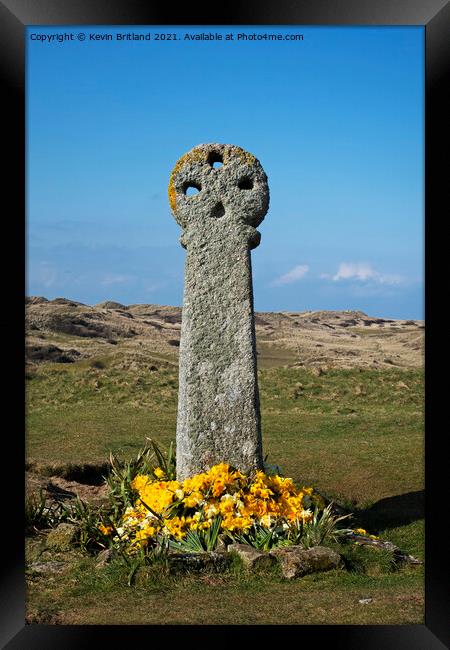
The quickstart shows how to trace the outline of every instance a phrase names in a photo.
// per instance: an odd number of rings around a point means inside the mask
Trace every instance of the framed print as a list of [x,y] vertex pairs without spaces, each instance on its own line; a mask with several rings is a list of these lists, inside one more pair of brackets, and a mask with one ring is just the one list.
[[[9,544],[2,579],[2,648],[75,647],[103,642],[105,633],[125,642],[169,629],[182,635],[218,625],[226,638],[229,626],[260,628],[276,625],[338,647],[441,648],[448,642],[440,506],[444,460],[432,428],[429,324],[430,234],[445,204],[443,182],[450,11],[444,0],[427,3],[320,2],[243,4],[202,14],[196,7],[176,14],[157,4],[2,1],[2,77],[6,91],[7,179],[4,187],[14,211],[6,241],[14,249],[13,294],[8,302],[7,350],[27,352],[24,384],[20,361],[14,358],[6,386],[7,403],[16,403],[7,452],[6,529]],[[24,501],[28,534],[25,551],[22,530]],[[26,288],[26,319],[17,297]]]

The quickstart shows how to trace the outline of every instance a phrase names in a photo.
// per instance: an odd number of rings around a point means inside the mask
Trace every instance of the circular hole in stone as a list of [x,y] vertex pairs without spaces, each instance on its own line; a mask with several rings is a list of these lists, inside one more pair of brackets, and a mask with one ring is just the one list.
[[201,190],[201,187],[199,183],[193,182],[187,182],[183,187],[183,193],[188,197],[197,195]]
[[253,181],[252,179],[248,177],[243,177],[245,178],[240,179],[238,183],[238,187],[243,190],[249,190],[253,189]]
[[215,205],[210,214],[211,217],[215,218],[219,218],[225,215],[225,209],[221,201]]
[[211,152],[208,156],[208,162],[210,166],[216,169],[220,168],[223,164],[223,155],[218,152]]

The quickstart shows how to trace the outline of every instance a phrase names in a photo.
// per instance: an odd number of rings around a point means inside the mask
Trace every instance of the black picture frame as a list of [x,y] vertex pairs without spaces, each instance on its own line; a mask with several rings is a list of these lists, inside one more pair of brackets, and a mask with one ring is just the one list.
[[[3,506],[5,551],[1,563],[0,646],[15,649],[83,648],[107,644],[109,638],[129,646],[139,639],[151,644],[158,630],[153,626],[116,626],[111,612],[111,626],[77,626],[25,625],[25,593],[23,527],[24,402],[22,362],[24,347],[25,219],[26,196],[25,191],[25,28],[30,25],[148,25],[271,25],[421,25],[425,27],[426,59],[425,179],[425,275],[427,286],[425,308],[427,327],[426,352],[426,432],[425,455],[426,479],[426,546],[425,625],[373,626],[302,626],[300,631],[292,628],[294,643],[331,643],[333,648],[397,649],[420,650],[449,647],[447,568],[446,538],[440,532],[446,515],[444,480],[448,472],[442,439],[446,432],[440,423],[439,428],[430,406],[436,383],[431,381],[429,332],[434,326],[428,289],[431,273],[430,228],[445,216],[448,183],[445,179],[448,147],[443,146],[450,112],[446,98],[450,64],[450,5],[447,0],[380,0],[322,0],[308,1],[270,0],[230,2],[211,8],[194,5],[180,5],[174,14],[165,5],[143,0],[3,0],[0,4],[1,79],[6,92],[3,99],[5,161],[6,165],[4,189],[10,207],[2,225],[10,231],[4,237],[5,251],[13,251],[13,269],[9,260],[4,271],[7,287],[8,318],[4,322],[11,359],[4,391],[4,403],[10,407],[11,422],[4,430],[3,448],[8,445],[3,457]],[[205,625],[192,631],[191,626],[177,626],[169,632],[182,639],[217,639],[216,634]],[[224,626],[221,630],[220,641],[236,643],[235,631]],[[256,634],[261,626],[248,626],[250,634]],[[284,636],[284,628],[278,626],[275,634]]]

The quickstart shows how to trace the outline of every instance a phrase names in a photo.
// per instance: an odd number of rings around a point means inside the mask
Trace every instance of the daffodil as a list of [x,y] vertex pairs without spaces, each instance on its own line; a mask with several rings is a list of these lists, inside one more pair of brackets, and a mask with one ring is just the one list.
[[102,524],[101,523],[98,527],[103,534],[107,536],[110,535],[113,530],[114,529],[110,526],[105,526]]
[[[323,499],[309,487],[296,488],[292,479],[278,476],[267,476],[261,469],[250,475],[246,475],[224,463],[219,463],[208,470],[186,479],[182,482],[165,480],[166,476],[159,466],[153,472],[154,478],[144,475],[137,475],[131,485],[138,495],[135,504],[126,509],[118,530],[119,537],[113,538],[124,540],[134,548],[145,545],[152,539],[161,534],[174,539],[182,539],[188,530],[197,531],[208,530],[217,516],[221,517],[220,530],[231,532],[247,533],[255,523],[267,528],[280,525],[282,530],[287,531],[301,521],[309,521],[313,515],[308,505],[323,503]],[[175,515],[172,505],[177,508]]]

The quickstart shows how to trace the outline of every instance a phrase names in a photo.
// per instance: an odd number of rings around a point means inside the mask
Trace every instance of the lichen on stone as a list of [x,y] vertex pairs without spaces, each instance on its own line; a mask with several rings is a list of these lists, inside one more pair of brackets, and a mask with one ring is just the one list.
[[[251,154],[236,146],[211,143],[199,145],[179,158],[171,174],[169,186],[169,201],[175,219],[183,229],[180,241],[187,251],[180,350],[179,399],[177,426],[177,476],[181,479],[207,469],[216,463],[227,462],[245,472],[262,467],[262,450],[256,364],[256,356],[250,250],[259,244],[260,235],[256,228],[264,218],[269,204],[269,192],[266,174],[258,160]],[[187,196],[187,187],[195,187],[199,192],[194,196]],[[222,161],[220,168],[213,166]]]
[[206,155],[203,149],[201,147],[204,145],[200,145],[195,147],[190,151],[181,156],[175,165],[170,177],[168,189],[169,199],[170,206],[173,212],[176,210],[176,193],[174,185],[174,179],[181,168],[190,163],[197,162],[206,162]]

